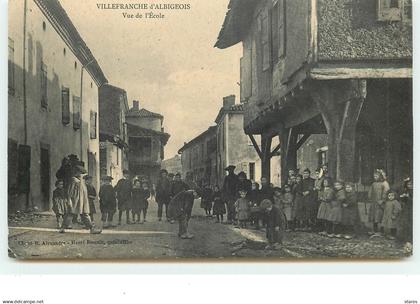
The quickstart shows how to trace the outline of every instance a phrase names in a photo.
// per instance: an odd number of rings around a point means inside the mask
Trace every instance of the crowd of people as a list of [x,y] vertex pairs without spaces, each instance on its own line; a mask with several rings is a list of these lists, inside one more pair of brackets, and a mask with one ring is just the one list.
[[[95,228],[94,218],[96,211],[95,202],[98,198],[103,230],[121,225],[124,214],[126,224],[142,224],[147,221],[148,201],[153,195],[158,206],[157,217],[160,222],[164,216],[171,224],[179,222],[179,237],[190,240],[193,236],[187,231],[195,198],[201,197],[201,205],[207,217],[216,217],[216,223],[232,224],[239,228],[265,229],[269,247],[281,246],[284,233],[292,231],[312,232],[330,238],[341,238],[349,240],[360,235],[362,226],[359,216],[359,196],[353,183],[333,179],[329,176],[327,164],[320,168],[312,175],[308,168],[302,171],[291,169],[282,188],[271,185],[266,177],[261,177],[261,184],[248,179],[244,172],[235,175],[235,166],[229,166],[224,170],[228,171],[221,188],[217,185],[197,185],[189,173],[183,181],[180,173],[170,174],[163,169],[155,186],[145,177],[131,176],[127,170],[123,170],[123,176],[114,187],[110,176],[103,177],[98,194],[92,183],[92,177],[87,175],[82,162],[73,154],[63,159],[62,166],[57,172],[56,188],[53,193],[53,210],[56,214],[58,230],[63,233],[67,229],[72,229],[72,223],[77,223],[80,216],[81,223],[93,233],[101,233],[101,230]],[[371,224],[370,236],[384,236],[390,239],[398,238],[412,245],[412,226],[413,218],[412,195],[413,185],[410,179],[405,180],[403,190],[391,189],[384,170],[378,169],[373,173],[373,181],[368,192],[368,219]],[[118,223],[114,224],[114,214],[118,214]]]
[[[249,224],[256,229],[265,228],[269,243],[273,246],[281,245],[284,232],[295,231],[311,232],[330,238],[342,238],[348,240],[352,239],[363,233],[364,229],[359,214],[359,195],[353,183],[339,180],[333,180],[328,173],[328,166],[324,165],[313,173],[307,168],[300,174],[299,170],[289,169],[287,180],[282,188],[271,185],[265,177],[261,177],[261,185],[254,181],[248,180],[244,172],[234,174],[235,166],[229,166],[225,169],[228,173],[220,190],[218,186],[205,185],[202,190],[201,206],[208,217],[216,216],[216,223],[223,222],[223,217],[227,212],[227,219],[226,224],[232,224],[239,228],[247,228]],[[368,191],[366,209],[371,230],[367,233],[371,236],[383,236],[393,240],[398,238],[412,245],[412,182],[409,178],[404,181],[404,187],[398,191],[391,189],[386,177],[384,170],[378,169],[373,173],[373,181]]]

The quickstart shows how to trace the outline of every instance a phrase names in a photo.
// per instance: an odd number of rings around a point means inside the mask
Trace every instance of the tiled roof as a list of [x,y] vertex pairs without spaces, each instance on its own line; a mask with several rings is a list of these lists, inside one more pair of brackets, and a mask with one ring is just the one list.
[[222,107],[219,111],[219,112],[215,120],[216,123],[218,124],[220,120],[223,116],[224,114],[229,113],[240,113],[244,111],[244,107],[242,103],[238,104],[236,104],[232,105],[229,109],[226,109]]
[[131,117],[152,117],[159,118],[163,119],[163,116],[160,114],[152,112],[143,108],[139,110],[135,109],[136,108],[132,108],[128,111],[126,116]]
[[197,142],[206,137],[216,136],[216,132],[217,128],[216,126],[210,126],[209,128],[191,140],[187,143],[183,144],[185,145],[179,149],[178,153],[182,153],[182,151],[186,150]]
[[228,11],[216,42],[215,47],[222,49],[224,49],[234,45],[242,41],[243,36],[249,28],[250,24],[251,24],[253,12],[256,6],[261,0],[230,0],[228,7]]

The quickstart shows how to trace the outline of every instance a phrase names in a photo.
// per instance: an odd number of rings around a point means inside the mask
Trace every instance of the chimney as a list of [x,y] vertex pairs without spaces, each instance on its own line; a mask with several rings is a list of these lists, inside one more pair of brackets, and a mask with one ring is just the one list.
[[138,110],[139,110],[139,101],[137,100],[133,100],[133,109]]
[[223,98],[223,108],[227,110],[231,108],[234,104],[235,106],[235,95],[230,95]]

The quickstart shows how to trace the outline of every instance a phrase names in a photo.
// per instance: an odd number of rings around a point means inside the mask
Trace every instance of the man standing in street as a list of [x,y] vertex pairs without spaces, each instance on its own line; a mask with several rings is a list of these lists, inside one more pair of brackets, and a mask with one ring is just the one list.
[[227,223],[230,224],[234,223],[235,219],[235,203],[237,195],[236,191],[237,191],[238,178],[234,171],[236,167],[232,165],[225,168],[228,173],[224,180],[222,190],[222,197],[223,201],[227,204]]
[[84,180],[83,176],[87,173],[83,166],[77,165],[74,169],[74,175],[69,186],[68,190],[68,194],[69,212],[66,216],[65,220],[65,224],[60,231],[61,233],[65,233],[64,227],[68,227],[74,215],[80,214],[83,224],[89,229],[92,234],[97,234],[101,233],[101,230],[96,230],[91,220],[89,215],[90,211],[89,204],[88,192]]
[[156,201],[158,205],[158,220],[160,221],[162,220],[163,206],[165,206],[165,214],[168,221],[170,221],[170,217],[168,214],[168,205],[170,200],[171,190],[171,183],[169,179],[168,178],[168,174],[167,170],[163,169],[160,172],[160,177],[157,183],[156,188]]
[[123,170],[123,178],[119,180],[116,186],[115,187],[115,191],[117,195],[118,206],[119,214],[118,221],[118,225],[121,225],[122,215],[125,210],[126,216],[126,223],[129,224],[131,223],[129,214],[131,207],[131,201],[132,187],[131,182],[129,178],[129,171],[127,170]]
[[186,190],[182,191],[173,197],[170,202],[168,208],[168,212],[171,218],[179,222],[179,229],[178,236],[183,239],[192,239],[193,235],[188,233],[188,224],[191,217],[192,210],[194,202],[194,199],[198,198],[198,192],[194,189],[192,190]]

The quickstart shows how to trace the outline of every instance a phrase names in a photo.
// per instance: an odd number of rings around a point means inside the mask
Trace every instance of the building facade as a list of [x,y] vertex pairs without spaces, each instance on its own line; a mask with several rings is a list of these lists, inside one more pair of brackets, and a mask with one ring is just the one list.
[[99,133],[97,117],[98,109],[98,88],[107,81],[98,63],[60,4],[57,0],[25,0],[9,2],[8,77],[8,115],[9,119],[8,140],[8,170],[9,210],[20,210],[35,207],[41,210],[48,210],[51,206],[51,199],[54,188],[56,172],[59,168],[64,157],[70,154],[74,154],[85,163],[85,167],[94,178],[94,182],[98,185],[99,167]]
[[173,174],[180,173],[182,174],[182,167],[181,156],[178,154],[173,157],[162,161],[161,166],[162,169],[166,169],[168,172]]
[[[243,1],[231,0],[227,15],[215,46],[224,49],[242,41],[243,53],[241,60],[241,100],[244,104],[244,130],[252,137],[259,134],[262,138],[262,146],[270,146],[274,137],[279,139],[282,158],[282,176],[284,181],[288,169],[298,167],[298,152],[316,134],[320,140],[319,147],[311,147],[328,161],[330,174],[334,177],[362,185],[370,184],[374,168],[384,168],[392,185],[398,183],[404,178],[412,174],[412,44],[411,1],[367,0],[360,1],[334,0],[249,0]],[[261,150],[262,169],[266,173],[270,167],[270,148]]]
[[[244,123],[244,104],[235,104],[235,96],[231,95],[223,98],[223,106],[220,110],[215,120],[217,125],[216,129],[217,139],[217,183],[222,184],[226,173],[225,168],[230,165],[236,166],[235,173],[238,173],[242,171],[246,173],[249,179],[259,182],[262,176],[261,169],[262,163],[259,154],[259,150],[254,149],[254,145],[248,136],[244,131],[243,127]],[[274,183],[278,182],[280,166],[278,159],[278,151],[271,151],[275,160],[269,165],[273,167],[269,177]],[[261,139],[253,137],[257,145],[261,145]]]
[[213,185],[217,183],[217,167],[216,160],[217,143],[216,126],[211,126],[211,127],[184,145],[178,152],[181,156],[182,172],[182,177],[185,178],[187,174],[191,174],[195,182],[199,185],[204,185],[208,184]]
[[125,116],[128,111],[127,95],[125,90],[105,83],[99,90],[99,121],[100,129],[99,133],[100,137],[100,177],[112,176],[115,185],[123,175],[123,170],[128,169],[128,142],[127,125]]
[[154,183],[156,183],[161,169],[161,163],[164,158],[164,148],[170,136],[170,135],[164,132],[163,123],[164,117],[158,113],[154,113],[143,108],[140,108],[138,101],[133,101],[133,107],[129,109],[126,116],[128,135],[129,152],[128,157],[129,169],[132,175],[143,175],[149,178]]

